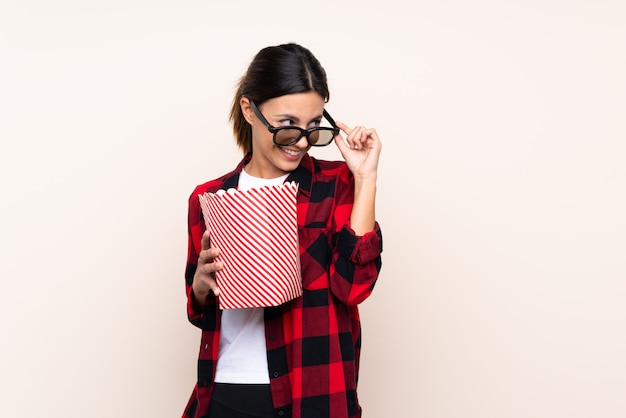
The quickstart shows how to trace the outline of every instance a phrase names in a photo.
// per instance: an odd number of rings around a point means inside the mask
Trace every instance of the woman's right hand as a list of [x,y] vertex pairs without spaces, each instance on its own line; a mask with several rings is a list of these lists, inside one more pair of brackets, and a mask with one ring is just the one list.
[[195,300],[199,306],[203,306],[210,291],[219,296],[220,290],[215,278],[215,272],[222,270],[224,264],[219,261],[215,261],[215,257],[219,256],[220,252],[217,248],[211,247],[210,242],[210,235],[209,231],[205,231],[202,237],[201,246],[201,251],[199,255],[196,271],[194,275],[192,286]]

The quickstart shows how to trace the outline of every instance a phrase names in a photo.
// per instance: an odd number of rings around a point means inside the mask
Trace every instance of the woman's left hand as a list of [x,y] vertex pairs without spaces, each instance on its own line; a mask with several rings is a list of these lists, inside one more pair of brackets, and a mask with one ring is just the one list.
[[374,128],[366,128],[362,126],[358,126],[351,128],[341,122],[336,122],[336,125],[347,135],[345,138],[339,133],[335,138],[335,142],[348,166],[350,170],[356,178],[365,179],[376,179],[377,171],[378,162],[382,146],[377,133]]

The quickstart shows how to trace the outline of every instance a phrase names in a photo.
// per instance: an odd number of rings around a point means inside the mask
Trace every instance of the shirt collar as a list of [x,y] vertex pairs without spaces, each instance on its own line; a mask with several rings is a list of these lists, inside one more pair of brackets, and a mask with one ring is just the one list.
[[[289,174],[286,180],[288,182],[293,181],[299,184],[298,191],[309,197],[311,191],[312,175],[314,168],[314,159],[307,154],[305,154],[297,168]],[[248,153],[233,171],[226,176],[222,185],[221,189],[237,188],[239,180],[239,176],[245,165],[250,161],[252,154]]]

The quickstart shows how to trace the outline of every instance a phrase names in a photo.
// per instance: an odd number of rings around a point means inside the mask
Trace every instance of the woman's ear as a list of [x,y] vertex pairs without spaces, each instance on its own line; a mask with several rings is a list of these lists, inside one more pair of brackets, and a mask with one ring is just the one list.
[[239,103],[241,108],[242,113],[247,122],[251,125],[253,124],[254,116],[254,111],[253,111],[250,103],[250,99],[242,96]]

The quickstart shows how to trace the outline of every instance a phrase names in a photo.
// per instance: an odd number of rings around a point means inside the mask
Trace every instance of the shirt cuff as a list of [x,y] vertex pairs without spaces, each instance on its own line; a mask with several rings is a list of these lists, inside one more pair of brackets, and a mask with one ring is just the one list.
[[189,321],[195,324],[197,323],[201,323],[202,319],[203,313],[202,309],[197,309],[194,301],[194,297],[193,290],[190,285],[187,294],[187,312]]
[[336,243],[338,251],[340,254],[354,263],[361,265],[374,261],[382,252],[382,235],[378,223],[375,223],[374,229],[362,236],[357,236],[352,228],[348,225],[344,225],[338,235]]

